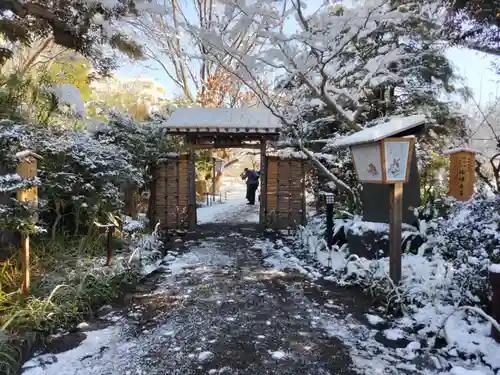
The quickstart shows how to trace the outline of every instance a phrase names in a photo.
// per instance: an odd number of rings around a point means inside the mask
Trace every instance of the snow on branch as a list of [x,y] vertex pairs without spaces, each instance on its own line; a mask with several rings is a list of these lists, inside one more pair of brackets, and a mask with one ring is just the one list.
[[65,105],[69,106],[71,110],[73,110],[76,115],[81,118],[85,116],[85,106],[81,96],[80,89],[72,85],[68,84],[58,84],[44,89],[45,91],[55,96],[57,102],[61,105]]
[[[191,25],[188,29],[207,48],[209,58],[253,91],[262,104],[284,123],[284,131],[293,138],[297,147],[312,160],[314,164],[339,186],[348,187],[326,169],[304,145],[308,140],[301,139],[301,135],[313,133],[310,128],[322,122],[305,115],[314,111],[320,116],[334,118],[324,123],[333,123],[345,132],[363,130],[366,122],[372,120],[374,111],[383,111],[382,116],[389,115],[384,108],[391,107],[396,114],[416,113],[415,101],[404,98],[396,103],[395,92],[403,94],[408,98],[412,92],[420,90],[412,75],[418,75],[425,56],[442,55],[442,49],[438,42],[439,25],[431,12],[426,1],[394,8],[389,0],[376,0],[350,7],[342,5],[321,6],[306,14],[303,0],[294,0],[277,7],[264,0],[226,0],[225,5],[226,13],[231,15],[232,22],[223,28],[202,28]],[[257,44],[250,55],[235,47],[248,29],[252,29],[252,42]],[[291,24],[297,27],[284,27]]]

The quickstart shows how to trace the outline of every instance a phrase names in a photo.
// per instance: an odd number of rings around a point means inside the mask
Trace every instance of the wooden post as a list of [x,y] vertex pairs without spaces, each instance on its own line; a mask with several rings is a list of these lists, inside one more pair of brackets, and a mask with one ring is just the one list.
[[29,236],[25,234],[21,234],[21,251],[22,273],[22,293],[26,298],[29,294],[30,286],[30,265],[29,267],[30,259],[30,249]]
[[[500,324],[500,272],[493,266],[490,267],[490,272],[489,276],[490,282],[492,289],[492,294],[491,309],[492,313],[491,314],[494,319]],[[491,336],[500,344],[500,332],[492,324],[491,332]],[[498,264],[494,266],[499,266]]]
[[192,144],[189,144],[188,175],[188,184],[189,188],[188,193],[188,229],[193,231],[196,227],[197,219],[196,191],[195,186],[196,173],[195,168],[195,150]]
[[[23,179],[35,178],[37,174],[37,160],[42,158],[38,155],[28,150],[15,154],[19,160],[17,168],[17,174]],[[29,236],[25,233],[21,233],[21,252],[22,274],[22,283],[21,287],[22,293],[26,298],[29,295],[30,285],[30,245]],[[38,198],[36,186],[30,188],[17,191],[16,195],[18,201],[30,201],[36,204]]]
[[111,267],[113,254],[112,251],[111,242],[112,234],[110,230],[108,230],[107,235],[107,261],[106,265]]
[[112,236],[115,231],[115,225],[111,224],[103,225],[96,223],[96,224],[99,228],[100,233],[106,234],[106,258],[107,256],[106,264],[107,266],[111,266],[113,256],[111,242]]
[[301,162],[301,197],[302,201],[301,205],[302,209],[301,222],[299,223],[303,226],[307,225],[306,224],[307,218],[306,195],[306,187],[305,166],[305,162],[303,159]]
[[261,139],[260,158],[260,166],[261,164],[260,173],[260,180],[261,185],[260,192],[260,204],[259,221],[259,225],[262,229],[266,228],[267,224],[267,168],[266,147],[267,143],[265,139]]
[[390,278],[397,287],[401,279],[402,271],[402,265],[401,261],[402,255],[402,203],[403,183],[399,182],[389,185],[390,191],[390,216],[389,239],[390,267]]
[[216,190],[216,179],[215,162],[215,158],[212,157],[212,204],[216,203],[215,202]]

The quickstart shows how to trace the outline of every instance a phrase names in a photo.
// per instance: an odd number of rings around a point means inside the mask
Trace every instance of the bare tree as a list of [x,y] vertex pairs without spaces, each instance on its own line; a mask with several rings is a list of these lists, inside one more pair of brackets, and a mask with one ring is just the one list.
[[[158,66],[180,90],[184,97],[205,107],[234,107],[243,104],[248,105],[254,103],[254,94],[239,81],[234,79],[223,67],[212,59],[212,47],[195,38],[190,31],[194,27],[202,33],[209,32],[219,33],[234,27],[234,17],[226,15],[219,2],[212,0],[169,0],[166,11],[162,15],[149,14],[131,22],[135,30],[142,35],[146,36],[149,44],[145,45],[146,56],[155,62]],[[252,28],[240,30],[235,40],[231,44],[231,48],[243,55],[252,54],[257,46],[256,40],[257,36]],[[239,62],[228,55],[224,60],[225,65],[237,68]]]
[[476,172],[482,182],[489,186],[493,191],[500,192],[500,97],[497,97],[485,104],[476,98],[471,90],[462,82],[465,98],[470,105],[469,114],[467,119],[466,136],[462,139],[457,139],[453,142],[454,146],[464,147],[471,147],[476,153]]

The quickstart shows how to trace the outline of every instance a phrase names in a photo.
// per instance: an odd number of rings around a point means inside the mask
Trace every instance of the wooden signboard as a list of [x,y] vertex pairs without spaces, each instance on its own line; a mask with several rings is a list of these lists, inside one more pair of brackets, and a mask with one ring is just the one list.
[[[30,155],[21,159],[20,160],[17,169],[17,174],[23,179],[30,179],[36,177],[37,173],[37,159],[33,156]],[[28,189],[24,189],[17,192],[17,199],[20,201],[37,201],[37,188],[38,187],[34,186]]]
[[475,151],[464,149],[458,149],[449,151],[450,159],[449,188],[449,195],[453,196],[456,199],[462,201],[467,201],[473,196],[475,183]]

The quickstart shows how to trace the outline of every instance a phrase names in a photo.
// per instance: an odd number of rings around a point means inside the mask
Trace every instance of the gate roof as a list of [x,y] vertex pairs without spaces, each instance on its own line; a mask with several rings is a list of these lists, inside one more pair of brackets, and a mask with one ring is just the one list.
[[173,112],[165,125],[165,127],[170,134],[202,133],[208,134],[219,133],[232,134],[274,135],[278,134],[282,127],[281,122],[268,109],[254,108],[179,108]]

